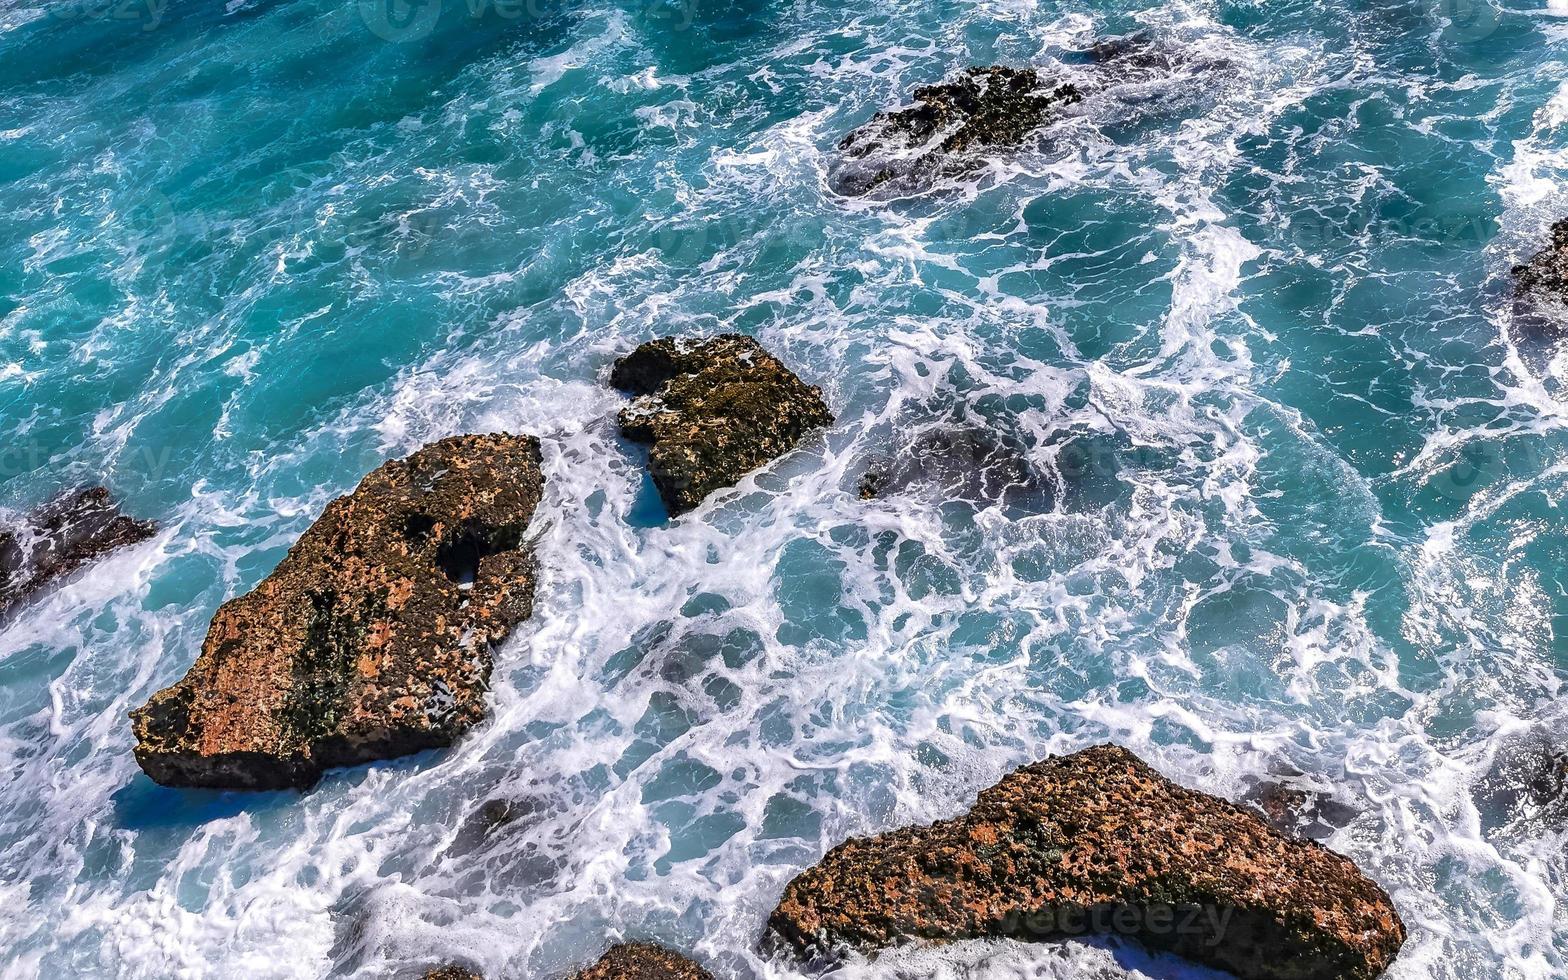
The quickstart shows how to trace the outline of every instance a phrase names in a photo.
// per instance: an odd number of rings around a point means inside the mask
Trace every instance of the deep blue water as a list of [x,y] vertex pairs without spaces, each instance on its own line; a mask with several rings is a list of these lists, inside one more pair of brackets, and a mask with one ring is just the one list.
[[[1394,978],[1554,977],[1568,973],[1562,823],[1477,791],[1500,756],[1568,739],[1568,417],[1560,342],[1514,325],[1507,276],[1568,209],[1568,25],[1552,11],[1463,0],[815,2],[665,0],[260,0],[6,1],[0,22],[0,502],[20,510],[75,482],[103,482],[164,531],[36,603],[0,634],[0,953],[4,976],[378,977],[456,957],[498,976],[558,978],[618,937],[665,940],[736,976],[797,976],[754,944],[785,882],[843,837],[948,816],[1015,765],[1111,739],[1182,781],[1233,798],[1259,775],[1295,769],[1359,813],[1329,841],[1389,889],[1411,932]],[[219,794],[159,789],[135,768],[126,712],[189,667],[217,604],[257,584],[317,513],[381,460],[448,434],[505,429],[543,438],[550,486],[538,526],[543,580],[535,618],[497,655],[493,718],[453,750],[334,774],[311,794]],[[602,380],[612,358],[655,334],[751,332],[824,391],[840,422],[827,434],[679,522],[667,523]],[[843,200],[826,187],[838,137],[913,90],[971,64],[1009,63],[1082,74],[1083,47],[1141,29],[1211,66],[1087,100],[1042,142],[978,175],[899,200]],[[967,946],[851,967],[852,976],[1076,977],[1095,967],[1160,978],[1206,974],[1123,946]],[[867,504],[855,492],[866,463],[956,431],[1038,474],[1034,493],[998,504],[930,485]],[[476,841],[471,814],[496,797],[522,801],[505,833]]]

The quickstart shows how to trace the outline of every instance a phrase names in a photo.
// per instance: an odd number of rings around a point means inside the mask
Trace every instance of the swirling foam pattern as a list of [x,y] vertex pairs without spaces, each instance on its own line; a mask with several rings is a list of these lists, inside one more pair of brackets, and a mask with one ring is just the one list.
[[[554,978],[598,955],[607,935],[667,941],[738,977],[796,977],[754,942],[785,881],[844,836],[952,815],[1011,766],[1102,740],[1120,741],[1187,784],[1236,797],[1253,777],[1289,767],[1336,791],[1359,815],[1330,841],[1390,889],[1412,932],[1394,978],[1551,977],[1568,973],[1562,822],[1487,811],[1475,789],[1511,744],[1568,737],[1560,699],[1568,660],[1568,362],[1551,338],[1512,329],[1507,273],[1568,209],[1568,37],[1553,12],[1470,0],[892,0],[875,4],[797,0],[8,0],[0,15],[0,497],[20,509],[75,481],[105,482],[164,531],[35,604],[0,634],[0,943],[6,977],[378,977],[457,957],[504,976]],[[538,614],[497,656],[493,719],[451,751],[331,775],[311,794],[164,791],[135,768],[126,712],[187,669],[218,603],[258,583],[323,506],[381,460],[458,431],[536,432],[548,455]],[[665,523],[601,379],[612,356],[657,333],[751,332],[824,391],[841,421],[830,433],[686,519]],[[915,198],[843,201],[826,189],[836,139],[915,87],[977,62],[1090,71],[1075,50],[1141,29],[1187,53],[1175,75],[1089,98],[1036,146]],[[1113,943],[1027,948],[978,943],[851,964],[853,977],[1197,976],[1203,971]],[[957,432],[1030,477],[999,504],[959,467],[871,503],[855,493],[866,462]],[[487,837],[473,815],[493,799],[513,818]]]

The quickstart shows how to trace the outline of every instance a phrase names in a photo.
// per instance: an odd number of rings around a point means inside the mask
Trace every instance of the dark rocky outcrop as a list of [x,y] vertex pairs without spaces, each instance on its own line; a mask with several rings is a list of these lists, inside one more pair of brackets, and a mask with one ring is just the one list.
[[450,437],[374,470],[351,495],[334,500],[257,589],[218,608],[197,661],[183,678],[132,713],[138,762],[153,779],[166,785],[258,789],[310,786],[324,770],[446,746],[485,715],[491,648],[532,612],[534,573],[524,534],[542,493],[539,444],[532,438],[500,434]]
[[[1027,67],[992,66],[967,68],[949,80],[915,89],[911,106],[880,113],[839,141],[840,156],[827,177],[830,188],[839,195],[898,194],[921,191],[937,178],[969,175],[982,167],[987,155],[1022,147],[1033,134],[1065,118],[1081,102],[1093,98],[1123,105],[1107,119],[1145,118],[1152,113],[1168,114],[1214,86],[1197,83],[1197,75],[1226,65],[1226,61],[1145,32],[1099,41],[1086,50],[1066,53],[1063,64],[1049,72]],[[1099,119],[1105,105],[1093,110]]]
[[1032,132],[1061,115],[1064,110],[1081,99],[1080,90],[1071,84],[1054,82],[1036,70],[993,66],[967,69],[951,81],[917,88],[912,107],[877,114],[870,122],[847,135],[839,144],[841,159],[828,178],[834,192],[845,195],[861,195],[880,188],[905,190],[943,174],[960,174],[978,165],[977,151],[1017,147]]
[[1517,265],[1512,269],[1515,283],[1516,313],[1527,325],[1537,328],[1552,328],[1552,332],[1561,332],[1568,324],[1568,218],[1557,221],[1552,227],[1550,243],[1525,263]]
[[1091,933],[1118,933],[1250,980],[1354,980],[1378,976],[1391,964],[1405,937],[1405,929],[1387,894],[1345,858],[1312,841],[1280,835],[1239,805],[1182,787],[1166,779],[1124,748],[1101,746],[1021,768],[981,794],[968,815],[951,820],[843,843],[790,883],[769,922],[771,936],[803,955],[830,955],[845,948],[872,952],[907,940],[946,941],[986,937],[1049,940]]
[[638,398],[620,413],[620,427],[626,438],[649,445],[652,477],[671,515],[696,508],[709,493],[735,484],[745,475],[793,449],[807,433],[834,421],[817,388],[807,385],[750,337],[730,333],[703,342],[665,338],[645,343],[616,363],[609,379],[613,386]]
[[68,492],[39,507],[15,525],[0,529],[0,617],[10,616],[25,601],[43,589],[66,578],[110,551],[151,538],[157,532],[154,522],[138,520],[122,514],[105,487],[89,487]]
[[714,980],[709,972],[682,956],[657,945],[646,943],[633,943],[614,946],[593,966],[576,974],[571,980]]
[[423,980],[484,980],[482,974],[464,967],[451,965],[430,969],[423,976]]

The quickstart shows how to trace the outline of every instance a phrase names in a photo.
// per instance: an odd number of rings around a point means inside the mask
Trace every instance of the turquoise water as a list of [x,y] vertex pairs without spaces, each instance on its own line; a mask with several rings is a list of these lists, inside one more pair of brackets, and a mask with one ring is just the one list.
[[[495,976],[555,978],[599,953],[608,937],[664,940],[739,978],[798,976],[754,943],[785,882],[843,837],[951,815],[1012,766],[1100,741],[1120,741],[1186,784],[1237,797],[1255,775],[1298,769],[1360,814],[1329,841],[1388,888],[1411,931],[1393,978],[1551,977],[1568,972],[1562,824],[1487,812],[1474,789],[1520,737],[1568,738],[1560,694],[1568,666],[1568,360],[1551,337],[1513,329],[1507,272],[1568,209],[1568,20],[1475,0],[1113,3],[1109,0],[763,4],[754,0],[491,0],[15,2],[0,9],[0,502],[24,509],[71,482],[103,482],[164,531],[35,604],[0,634],[0,936],[5,976],[380,977],[460,958]],[[544,439],[549,489],[537,528],[543,573],[537,615],[497,656],[493,718],[453,750],[334,774],[308,795],[165,791],[136,769],[126,712],[189,667],[216,605],[258,583],[323,506],[381,460],[458,431],[532,431]],[[752,332],[823,391],[840,420],[830,433],[679,522],[667,523],[602,380],[611,358],[654,334],[724,331]],[[836,139],[878,110],[967,64],[1005,62],[1087,73],[1075,49],[1141,28],[1216,66],[1089,99],[1035,148],[914,198],[844,201],[826,190]],[[1104,943],[1044,949],[978,944],[850,966],[846,976],[1208,976],[1175,961]],[[855,491],[867,463],[955,430],[995,443],[1036,476],[1024,498],[988,503],[960,478],[866,504]],[[486,839],[472,814],[489,799],[513,799],[518,817]]]

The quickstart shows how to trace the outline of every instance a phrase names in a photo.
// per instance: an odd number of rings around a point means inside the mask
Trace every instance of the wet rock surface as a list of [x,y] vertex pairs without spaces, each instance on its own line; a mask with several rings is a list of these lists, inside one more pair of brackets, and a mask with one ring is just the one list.
[[65,579],[111,551],[146,540],[156,534],[156,525],[150,521],[138,520],[122,514],[106,487],[89,487],[70,491],[37,508],[13,526],[0,529],[0,618],[13,614],[22,604],[42,590]]
[[1557,333],[1568,329],[1568,218],[1563,218],[1552,226],[1549,243],[1525,263],[1517,265],[1512,269],[1515,283],[1516,313],[1527,326]]
[[977,426],[954,426],[929,430],[918,435],[889,457],[872,461],[857,486],[861,499],[881,499],[913,491],[922,491],[977,504],[1030,502],[1048,507],[1052,491],[1048,482],[1030,466],[1028,448],[1019,441]]
[[713,980],[711,973],[684,957],[657,945],[645,943],[634,943],[614,946],[593,966],[576,974],[571,980]]
[[1254,779],[1241,800],[1259,813],[1268,824],[1281,832],[1320,841],[1326,840],[1339,830],[1349,825],[1358,816],[1358,811],[1296,777],[1301,774],[1284,774],[1278,779]]
[[1120,747],[1101,746],[1021,768],[982,793],[969,813],[957,819],[847,841],[790,883],[769,921],[770,935],[803,956],[827,956],[846,948],[871,952],[910,940],[947,941],[986,937],[1049,940],[1093,933],[1117,933],[1249,980],[1346,980],[1378,976],[1391,964],[1405,938],[1405,929],[1387,894],[1346,859],[1314,842],[1282,835],[1239,805],[1180,787]]
[[348,496],[334,500],[257,589],[218,608],[197,661],[183,678],[132,713],[137,761],[152,778],[164,785],[256,789],[310,786],[324,770],[446,746],[485,715],[491,648],[531,613],[535,572],[523,537],[543,492],[539,445],[532,437],[499,434],[448,438],[376,469]]
[[1056,118],[1083,96],[1073,84],[1055,82],[1034,69],[993,66],[967,69],[952,80],[915,89],[912,107],[878,113],[870,122],[847,135],[839,144],[841,159],[828,178],[834,192],[848,196],[862,195],[877,189],[906,190],[940,175],[962,173],[979,163],[974,154],[981,150],[1017,147],[1032,132]]
[[1020,148],[1034,134],[1066,117],[1080,102],[1103,96],[1114,102],[1144,106],[1135,116],[1180,108],[1204,88],[1188,82],[1226,62],[1145,32],[1098,41],[1086,50],[1068,53],[1065,66],[1048,72],[1037,68],[1000,66],[972,67],[941,83],[917,88],[908,107],[881,112],[839,141],[840,158],[827,176],[831,190],[845,196],[901,194],[922,191],[936,178],[961,176],[980,170],[988,154]]
[[454,838],[449,850],[450,854],[459,855],[476,851],[521,825],[525,826],[532,822],[529,818],[536,816],[542,809],[541,801],[530,799],[493,798],[482,803],[465,819]]
[[613,386],[637,397],[620,415],[620,428],[627,439],[650,445],[650,469],[655,484],[672,516],[694,509],[713,491],[733,485],[749,472],[763,466],[793,449],[809,431],[832,424],[833,418],[817,389],[803,382],[752,338],[732,333],[701,342],[664,338],[644,344],[615,364],[610,379]]
[[495,798],[485,801],[465,817],[441,859],[443,863],[469,857],[449,867],[462,867],[474,885],[505,893],[522,904],[549,893],[572,874],[572,866],[559,850],[563,839],[580,831],[574,822],[562,819],[563,799],[543,796],[525,796],[517,798]]
[[1558,832],[1568,826],[1568,748],[1542,732],[1509,740],[1499,749],[1490,768],[1474,787],[1473,796],[1484,829],[1490,832],[1509,826],[1522,826]]
[[435,968],[428,971],[423,975],[423,980],[484,980],[482,974],[460,966],[450,965]]
[[1100,69],[1098,80],[1101,85],[1133,84],[1164,78],[1183,71],[1211,69],[1226,64],[1223,60],[1197,52],[1146,32],[1099,40],[1085,52],[1088,62]]

